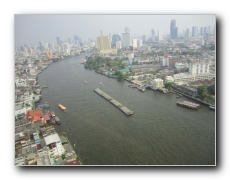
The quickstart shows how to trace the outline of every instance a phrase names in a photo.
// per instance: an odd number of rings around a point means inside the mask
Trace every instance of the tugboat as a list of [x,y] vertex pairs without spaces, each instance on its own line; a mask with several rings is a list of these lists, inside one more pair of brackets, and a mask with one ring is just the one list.
[[62,104],[58,104],[59,108],[65,112],[67,111],[66,106],[65,108]]

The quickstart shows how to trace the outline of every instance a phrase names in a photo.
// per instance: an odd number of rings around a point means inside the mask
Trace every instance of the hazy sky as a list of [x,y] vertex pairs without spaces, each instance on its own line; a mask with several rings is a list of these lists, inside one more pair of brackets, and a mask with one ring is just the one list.
[[170,30],[170,22],[172,19],[176,19],[176,24],[178,28],[178,32],[181,33],[187,28],[191,29],[193,25],[194,26],[210,26],[213,28],[216,22],[216,15],[149,15],[82,15],[31,15],[15,14],[15,46],[19,46],[25,44],[31,45],[36,44],[40,41],[47,42],[51,42],[56,43],[56,38],[58,35],[63,42],[69,38],[73,39],[74,34],[79,36],[83,41],[88,40],[88,38],[94,38],[99,35],[102,29],[103,34],[107,35],[115,33],[121,35],[121,34],[126,26],[130,29],[131,36],[140,36],[144,34],[150,37],[151,29],[154,29],[157,35],[158,28],[162,30],[164,34],[169,34]]

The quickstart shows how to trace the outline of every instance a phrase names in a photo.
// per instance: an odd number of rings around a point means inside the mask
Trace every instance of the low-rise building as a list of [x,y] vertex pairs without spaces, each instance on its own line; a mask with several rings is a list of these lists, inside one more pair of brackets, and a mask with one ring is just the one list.
[[156,78],[158,79],[153,79],[151,84],[154,91],[155,90],[165,87],[164,86],[164,84],[162,79]]
[[173,85],[173,88],[178,91],[189,96],[194,97],[197,95],[197,89],[189,86],[187,85],[180,85],[182,86],[177,85]]
[[174,78],[171,76],[166,76],[165,79],[165,83],[173,83],[174,82]]
[[187,83],[196,81],[201,80],[209,80],[215,78],[215,74],[196,74],[192,75],[187,73],[181,73],[173,75],[175,82],[176,83],[184,82]]

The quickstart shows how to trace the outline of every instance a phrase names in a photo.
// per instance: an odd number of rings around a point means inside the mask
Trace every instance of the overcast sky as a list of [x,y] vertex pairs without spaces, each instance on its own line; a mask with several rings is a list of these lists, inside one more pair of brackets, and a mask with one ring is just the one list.
[[170,21],[175,18],[176,22],[176,26],[178,27],[178,32],[181,33],[187,28],[191,29],[193,25],[194,26],[211,26],[212,29],[216,22],[216,15],[148,15],[82,15],[31,15],[15,14],[15,46],[18,46],[26,44],[30,45],[39,43],[39,41],[56,43],[56,38],[58,35],[63,42],[69,38],[73,39],[74,34],[79,36],[83,41],[88,40],[88,38],[96,39],[94,38],[99,35],[102,29],[103,34],[107,35],[115,33],[121,35],[121,34],[126,26],[130,29],[131,36],[139,36],[144,35],[150,36],[151,31],[153,28],[157,34],[158,29],[162,30],[164,34],[169,34],[170,28]]

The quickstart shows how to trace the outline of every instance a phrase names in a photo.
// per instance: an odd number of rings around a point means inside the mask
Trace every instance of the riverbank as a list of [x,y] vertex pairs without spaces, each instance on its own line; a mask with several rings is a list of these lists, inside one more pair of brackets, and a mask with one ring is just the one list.
[[[62,156],[62,160],[61,158],[60,162],[56,162],[54,158],[51,158],[51,165],[83,165],[83,163],[81,161],[80,156],[76,153],[75,149],[76,147],[72,145],[71,144],[68,138],[68,136],[67,134],[64,136],[60,134],[61,135],[59,135],[62,142],[63,146],[64,147],[66,151],[65,156]],[[61,59],[60,59],[57,61],[51,61],[53,62],[49,64],[40,72],[39,72],[38,76],[46,69],[52,64],[57,62],[64,61],[70,58],[75,57],[79,57],[77,56],[71,56],[73,57],[69,57]],[[43,89],[46,88],[48,88],[48,86],[43,86],[41,87],[36,81],[36,84],[40,86],[41,90],[40,94],[41,94]],[[36,106],[38,107],[40,103],[40,101],[34,104],[34,110],[37,109]],[[50,111],[50,106],[49,108],[45,108],[44,114],[49,111]],[[51,125],[48,124],[48,127],[52,126],[54,128],[55,132],[56,130],[55,126]],[[63,164],[58,164],[58,163],[62,163]],[[49,104],[48,102],[45,103]],[[41,97],[42,99],[42,96]],[[43,109],[42,110],[43,112]]]

